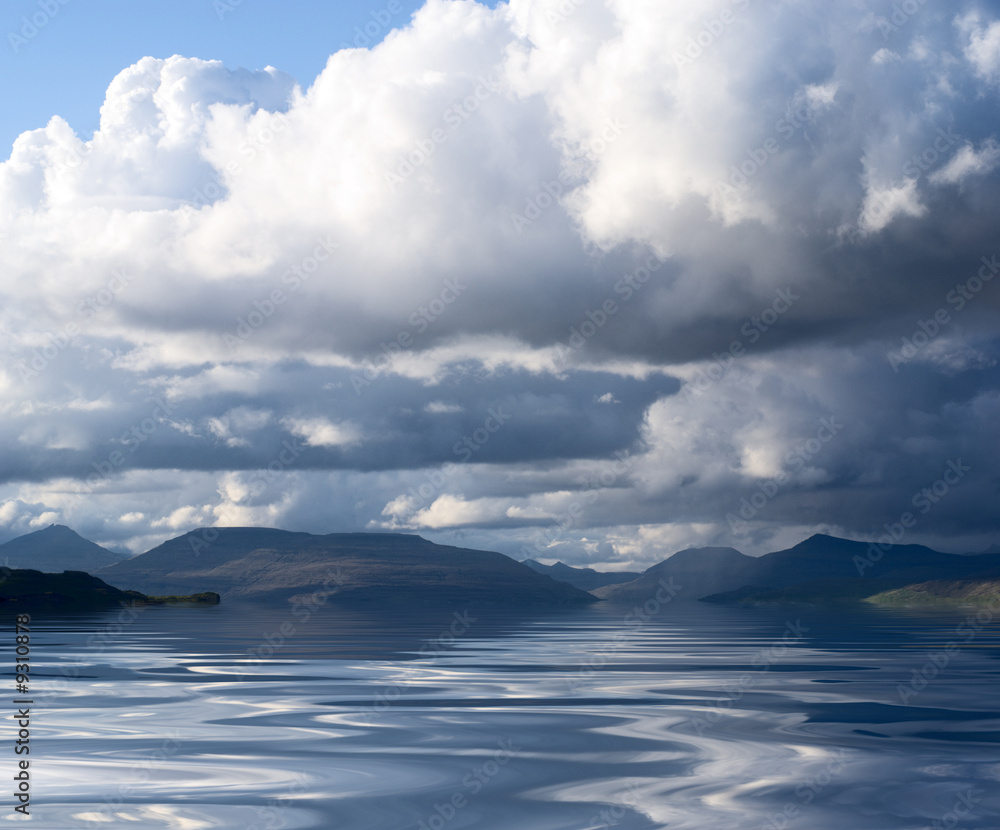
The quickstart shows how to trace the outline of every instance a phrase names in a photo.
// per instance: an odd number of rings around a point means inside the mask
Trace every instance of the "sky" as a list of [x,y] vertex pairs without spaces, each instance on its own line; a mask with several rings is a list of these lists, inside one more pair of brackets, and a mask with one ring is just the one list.
[[147,2],[140,21],[131,3],[5,3],[3,160],[0,169],[0,541],[59,522],[108,547],[138,552],[201,526],[268,526],[313,532],[413,532],[438,542],[605,569],[642,569],[685,547],[727,544],[753,555],[790,546],[816,532],[974,553],[1000,541],[1000,368],[1000,186],[1000,2],[881,2],[562,0],[400,3]]

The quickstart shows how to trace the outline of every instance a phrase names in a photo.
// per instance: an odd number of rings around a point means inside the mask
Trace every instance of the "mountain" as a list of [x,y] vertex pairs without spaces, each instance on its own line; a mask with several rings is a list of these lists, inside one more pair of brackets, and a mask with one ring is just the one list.
[[45,573],[32,569],[16,569],[2,568],[0,572],[0,613],[40,609],[72,610],[76,611],[117,607],[123,604],[127,606],[135,604],[161,604],[171,602],[193,602],[210,604],[219,603],[219,595],[212,593],[190,596],[150,597],[134,591],[122,591],[85,572],[68,570],[61,573]]
[[109,550],[82,537],[67,526],[53,524],[41,530],[18,537],[0,545],[0,565],[16,569],[33,569],[45,572],[57,573],[69,570],[91,572],[122,561],[126,556]]
[[[712,601],[749,601],[750,593],[808,585],[807,593],[818,595],[825,592],[856,595],[867,590],[864,584],[867,580],[882,580],[890,587],[931,580],[958,579],[1000,571],[1000,554],[964,555],[942,553],[920,545],[892,545],[883,550],[871,544],[817,534],[791,548],[754,558],[730,548],[701,548],[682,551],[645,571],[642,576],[633,582],[596,589],[594,595],[615,602],[635,602],[652,596],[660,580],[672,578],[681,589],[677,599],[698,599],[712,595]],[[713,595],[737,592],[725,599]],[[840,581],[835,588],[824,581]],[[783,596],[804,596],[794,592]],[[777,594],[767,601],[777,601]]]
[[891,545],[885,551],[867,542],[858,542],[821,534],[817,534],[789,549],[760,556],[754,570],[754,585],[781,587],[819,579],[842,579],[865,578],[904,579],[912,582],[961,576],[1000,565],[1000,555],[977,555],[967,556],[943,553],[920,545]]
[[593,596],[564,583],[554,581],[500,553],[441,546],[414,535],[361,533],[319,535],[262,528],[203,528],[168,541],[148,552],[100,570],[100,576],[115,585],[154,594],[216,591],[226,598],[260,598],[288,600],[326,593],[335,602],[384,602],[392,604],[419,604],[527,606],[580,605],[595,601]]
[[591,592],[596,596],[612,602],[633,603],[642,603],[656,595],[662,580],[672,581],[679,588],[675,601],[695,600],[707,594],[736,589],[752,582],[752,566],[757,560],[734,549],[721,547],[683,549],[660,563],[649,568],[638,578],[630,582],[602,587]]
[[532,559],[526,559],[521,562],[536,572],[549,576],[553,579],[567,583],[585,591],[591,591],[604,586],[632,581],[641,575],[637,572],[602,572],[589,568],[577,568],[558,562],[551,566],[540,563]]

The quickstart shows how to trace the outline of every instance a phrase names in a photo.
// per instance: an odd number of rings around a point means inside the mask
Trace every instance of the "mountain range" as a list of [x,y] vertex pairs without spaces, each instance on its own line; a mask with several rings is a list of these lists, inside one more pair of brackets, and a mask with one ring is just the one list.
[[[947,599],[982,596],[990,592],[976,583],[1000,578],[1000,553],[947,554],[919,545],[876,546],[819,533],[790,548],[754,558],[728,547],[692,548],[680,551],[643,572],[604,572],[557,563],[548,566],[530,559],[522,563],[500,553],[439,545],[415,535],[383,533],[337,533],[322,535],[264,528],[202,528],[169,540],[138,556],[127,558],[94,544],[65,527],[54,525],[0,545],[0,558],[9,567],[29,567],[44,571],[86,570],[120,589],[155,595],[186,595],[213,590],[226,599],[294,601],[320,596],[340,602],[370,602],[497,606],[580,606],[596,600],[640,605],[656,595],[665,584],[676,588],[675,602],[702,600],[755,604],[773,602],[855,601],[882,593],[891,601],[940,593]],[[963,582],[962,589],[939,587]]]
[[662,580],[672,580],[679,589],[677,600],[710,598],[714,601],[746,601],[749,593],[809,585],[812,596],[842,599],[865,593],[869,585],[881,586],[880,590],[933,580],[966,579],[973,577],[990,577],[1000,574],[1000,554],[963,555],[943,553],[920,545],[891,545],[884,548],[818,533],[791,548],[755,557],[747,556],[732,548],[694,548],[681,551],[647,570],[634,581],[593,590],[594,595],[611,602],[639,602],[653,595]]

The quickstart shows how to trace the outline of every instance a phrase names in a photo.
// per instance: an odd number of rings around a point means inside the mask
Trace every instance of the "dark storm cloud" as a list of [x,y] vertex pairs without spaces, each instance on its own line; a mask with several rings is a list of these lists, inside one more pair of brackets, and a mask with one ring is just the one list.
[[[1000,253],[1000,3],[773,3],[586,4],[552,23],[553,1],[517,2],[497,8],[434,1],[375,50],[340,51],[308,90],[273,70],[249,73],[194,59],[141,60],[112,83],[96,138],[78,137],[60,119],[21,137],[0,173],[0,213],[5,218],[2,344],[3,526],[23,528],[58,517],[101,524],[107,538],[143,540],[201,523],[295,523],[415,529],[517,547],[531,528],[557,528],[552,544],[579,561],[615,561],[690,541],[765,545],[789,528],[829,527],[863,537],[880,531],[960,459],[971,467],[914,529],[928,538],[983,539],[998,533],[995,441]],[[64,496],[90,478],[92,506]],[[842,425],[826,442],[816,438],[824,420]],[[734,12],[722,28],[705,26],[724,9]],[[606,468],[628,452],[628,469],[611,475]],[[350,504],[321,508],[346,492],[359,494]]]
[[[678,381],[660,376],[641,381],[608,373],[571,371],[562,379],[519,371],[497,377],[471,366],[456,367],[444,381],[433,386],[393,375],[378,377],[358,395],[350,383],[351,371],[300,366],[279,366],[248,381],[246,391],[211,389],[199,397],[181,398],[184,377],[155,392],[148,389],[89,412],[74,414],[74,445],[61,435],[73,402],[4,422],[6,431],[23,439],[6,442],[2,468],[13,479],[41,480],[61,474],[98,482],[130,469],[249,470],[265,468],[279,457],[296,470],[351,469],[364,471],[415,468],[469,460],[494,464],[600,457],[635,445],[646,409],[658,398],[677,393]],[[323,424],[348,425],[340,437],[324,438]]]

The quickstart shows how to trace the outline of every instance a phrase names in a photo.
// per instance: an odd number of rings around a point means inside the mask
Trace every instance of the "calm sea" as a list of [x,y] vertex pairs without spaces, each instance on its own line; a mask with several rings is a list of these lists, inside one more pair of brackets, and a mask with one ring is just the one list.
[[[260,603],[34,618],[31,633],[30,820],[34,828],[240,828],[341,828],[345,830],[598,830],[605,828],[888,830],[895,828],[1000,828],[1000,625],[987,614],[882,611],[842,614],[808,608],[769,610],[676,605],[645,621],[611,605],[550,614],[484,613],[460,608],[404,613],[391,609],[291,608]],[[0,760],[7,786],[3,820],[26,821],[14,809],[15,725],[9,720]],[[13,629],[3,621],[5,706],[14,713]]]

